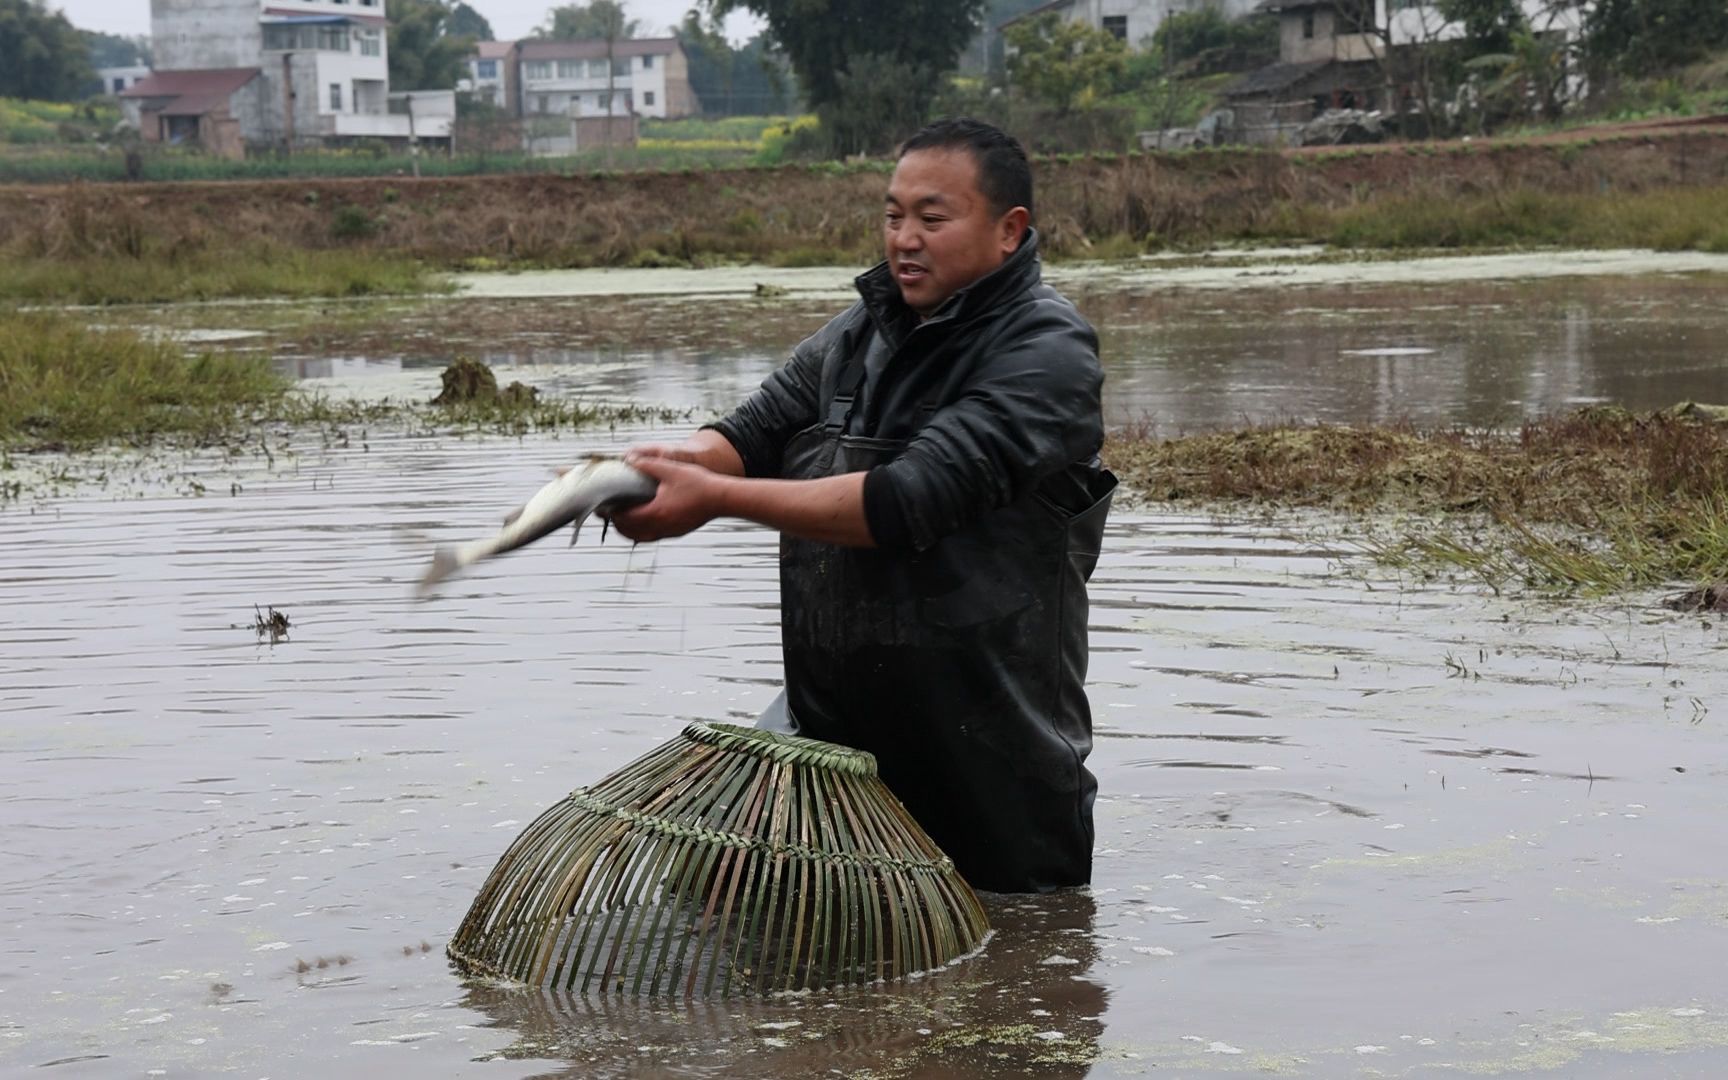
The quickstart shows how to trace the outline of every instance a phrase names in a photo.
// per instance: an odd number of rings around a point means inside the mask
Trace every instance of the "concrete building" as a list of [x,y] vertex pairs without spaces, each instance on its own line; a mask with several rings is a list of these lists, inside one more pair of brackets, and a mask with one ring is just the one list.
[[[229,95],[225,105],[243,143],[253,146],[309,146],[369,138],[449,140],[454,114],[454,92],[442,91],[448,102],[389,94],[384,0],[151,0],[155,72],[122,94],[129,116],[150,139],[149,103],[175,97],[179,103],[166,107],[183,112],[201,104],[200,94],[177,92],[196,72],[250,72],[252,77]],[[172,126],[181,133],[191,129],[183,120]],[[168,118],[157,108],[158,120]]]
[[497,104],[518,123],[523,147],[533,154],[565,155],[596,146],[634,144],[639,118],[668,119],[697,113],[700,106],[690,86],[687,57],[675,37],[642,39],[558,41],[481,42],[468,60],[468,76],[457,87],[479,99]]
[[610,43],[611,64],[608,72],[608,43],[603,40],[561,41],[525,41],[517,43],[513,57],[515,69],[513,110],[518,116],[567,115],[575,118],[631,115],[663,119],[695,114],[698,106],[689,82],[687,59],[677,39],[624,39]]
[[1165,19],[1172,15],[1210,7],[1231,18],[1243,17],[1254,10],[1258,0],[1053,0],[998,25],[998,33],[1015,24],[1048,13],[1055,13],[1068,22],[1081,22],[1093,28],[1109,32],[1135,49],[1148,48],[1152,36]]
[[256,126],[265,110],[265,88],[258,69],[251,68],[157,71],[119,94],[125,119],[138,131],[145,142],[199,148],[214,155],[236,159],[244,156],[247,125]]
[[148,66],[135,65],[130,66],[99,68],[95,70],[99,86],[99,94],[106,96],[115,96],[128,89],[150,74],[151,70]]
[[[1288,143],[1307,125],[1331,109],[1360,109],[1400,117],[1410,112],[1418,95],[1418,49],[1464,36],[1463,24],[1448,22],[1435,5],[1416,0],[1263,0],[1258,9],[1278,15],[1280,22],[1280,61],[1247,75],[1223,91],[1230,104],[1233,141],[1266,144]],[[1545,0],[1519,0],[1523,11],[1537,35],[1559,35],[1569,41],[1581,33],[1581,15],[1576,8],[1559,9]],[[1581,88],[1578,75],[1569,77],[1569,87],[1575,95]]]
[[513,98],[510,88],[515,80],[510,78],[515,42],[484,41],[477,43],[476,53],[467,60],[468,75],[466,79],[458,83],[458,90],[468,92],[478,101],[506,109]]

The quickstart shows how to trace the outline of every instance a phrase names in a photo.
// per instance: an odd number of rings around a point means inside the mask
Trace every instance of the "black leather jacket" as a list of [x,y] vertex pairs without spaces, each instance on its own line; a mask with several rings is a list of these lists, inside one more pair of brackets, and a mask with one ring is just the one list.
[[1099,464],[1102,374],[1094,331],[1066,299],[1040,281],[1035,235],[1000,267],[959,292],[923,323],[903,303],[884,263],[857,279],[861,300],[795,349],[792,358],[716,428],[737,448],[749,475],[804,479],[866,470],[865,510],[877,549],[852,549],[782,537],[782,619],[788,705],[799,732],[876,753],[884,780],[975,886],[1003,891],[1042,890],[1089,881],[1095,782],[1083,764],[1091,746],[1090,715],[1083,687],[1087,660],[1085,583],[1095,563],[1114,480]]

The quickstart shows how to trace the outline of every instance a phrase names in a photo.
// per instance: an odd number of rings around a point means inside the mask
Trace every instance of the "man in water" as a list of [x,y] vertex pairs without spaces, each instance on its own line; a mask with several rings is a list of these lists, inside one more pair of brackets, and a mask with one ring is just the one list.
[[780,531],[785,703],[797,733],[873,752],[885,782],[976,887],[998,891],[1043,891],[1090,881],[1096,782],[1083,765],[1092,743],[1084,684],[1087,661],[1087,581],[1094,565],[1115,479],[1100,465],[1102,376],[1095,333],[1067,299],[1041,282],[1030,165],[1018,141],[990,125],[960,118],[931,124],[904,143],[887,191],[883,221],[886,260],[855,281],[862,299],[795,348],[790,359],[728,417],[678,445],[638,446],[627,459],[661,482],[654,501],[614,516],[619,531],[639,542],[680,536],[718,517],[741,517]]

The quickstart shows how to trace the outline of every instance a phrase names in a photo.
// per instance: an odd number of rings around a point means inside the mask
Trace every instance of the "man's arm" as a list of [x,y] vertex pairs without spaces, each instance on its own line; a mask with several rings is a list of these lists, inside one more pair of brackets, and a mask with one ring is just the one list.
[[613,514],[613,524],[625,536],[640,543],[684,535],[718,517],[740,517],[798,538],[845,546],[875,547],[865,515],[863,493],[865,472],[805,480],[746,478],[683,460],[634,452],[625,460],[660,481],[658,491],[652,502]]

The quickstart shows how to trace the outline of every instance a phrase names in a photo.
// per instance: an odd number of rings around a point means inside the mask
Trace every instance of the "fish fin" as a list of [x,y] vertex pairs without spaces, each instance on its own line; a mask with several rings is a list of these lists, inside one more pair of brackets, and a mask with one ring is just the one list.
[[436,584],[447,578],[461,567],[461,562],[457,554],[457,549],[454,545],[442,544],[436,548],[431,566],[419,582],[416,591],[418,596],[426,596]]
[[515,509],[507,514],[503,522],[505,528],[515,523],[521,516],[526,506]]
[[583,513],[574,519],[572,525],[571,539],[569,545],[573,547],[576,543],[582,526],[589,516],[589,513]]

